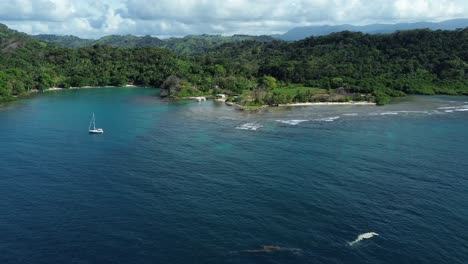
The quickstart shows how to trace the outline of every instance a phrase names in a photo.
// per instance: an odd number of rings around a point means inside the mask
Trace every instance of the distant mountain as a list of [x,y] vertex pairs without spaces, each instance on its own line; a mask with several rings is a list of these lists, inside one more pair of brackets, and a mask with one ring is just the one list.
[[332,26],[328,25],[320,26],[297,27],[290,30],[284,34],[275,35],[271,36],[281,40],[292,41],[303,39],[312,36],[320,36],[343,31],[350,31],[367,33],[371,34],[388,33],[392,33],[399,30],[422,29],[427,28],[433,30],[454,30],[458,28],[463,28],[468,27],[468,19],[456,19],[440,22],[422,22],[410,23],[388,24],[373,24],[362,26],[356,26],[347,24]]
[[90,46],[97,44],[128,48],[137,47],[159,47],[171,49],[180,54],[195,54],[206,51],[214,47],[227,43],[234,43],[248,40],[252,40],[264,42],[273,41],[274,38],[267,36],[260,36],[238,35],[229,36],[213,35],[192,35],[181,38],[172,38],[163,40],[156,37],[148,36],[141,37],[132,35],[114,35],[106,36],[96,40],[90,39],[83,39],[75,36],[41,35],[36,35],[35,38],[43,41],[55,43],[63,46],[75,48]]
[[47,34],[43,34],[39,35],[35,35],[34,37],[39,40],[43,40],[42,41],[55,43],[59,45],[69,47],[76,48],[88,46],[95,42],[95,40],[89,39],[84,39],[71,35],[60,36]]
[[76,48],[91,46],[96,44],[109,45],[113,46],[130,48],[134,47],[147,46],[162,46],[162,40],[154,37],[148,36],[141,37],[130,35],[111,35],[103,37],[97,40],[93,39],[84,39],[71,35],[67,35],[63,36],[46,34],[42,34],[33,36],[38,39],[43,41],[55,43],[59,45],[67,47]]
[[109,35],[111,36],[106,36],[99,39],[91,44],[112,45],[110,46],[130,48],[135,47],[143,47],[148,46],[159,47],[163,45],[163,41],[160,39],[155,37],[147,36],[140,37],[132,35]]

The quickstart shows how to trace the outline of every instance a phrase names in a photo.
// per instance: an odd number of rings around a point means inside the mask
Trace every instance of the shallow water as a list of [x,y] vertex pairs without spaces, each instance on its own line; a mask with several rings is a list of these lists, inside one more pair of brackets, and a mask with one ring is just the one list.
[[[468,254],[466,228],[468,216],[468,124],[468,97],[410,97],[384,107],[360,106],[325,106],[272,108],[256,113],[238,112],[223,104],[210,101],[199,103],[190,101],[171,103],[158,99],[157,90],[134,88],[57,91],[5,106],[0,111],[0,205],[1,263],[466,263]],[[87,130],[92,111],[96,113],[97,125],[105,130],[105,135],[88,135]],[[380,234],[349,245],[362,234],[371,232]]]

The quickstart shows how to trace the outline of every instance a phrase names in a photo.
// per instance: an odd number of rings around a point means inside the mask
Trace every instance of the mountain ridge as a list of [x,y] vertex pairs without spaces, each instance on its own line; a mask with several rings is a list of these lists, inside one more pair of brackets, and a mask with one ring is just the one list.
[[155,47],[168,48],[180,54],[193,54],[207,51],[209,49],[222,44],[247,40],[252,40],[269,42],[274,40],[287,41],[295,41],[307,38],[313,36],[321,36],[344,31],[360,32],[370,34],[388,34],[403,30],[423,29],[440,30],[453,30],[468,27],[468,19],[462,18],[436,22],[427,22],[423,21],[410,23],[404,23],[388,24],[380,23],[358,26],[349,24],[335,25],[328,25],[297,27],[291,29],[283,34],[252,36],[254,35],[238,34],[230,36],[225,36],[212,34],[190,35],[182,37],[172,37],[167,39],[163,39],[149,35],[143,36],[137,36],[129,34],[123,35],[109,35],[96,39],[81,38],[73,35],[63,35],[45,34],[33,35],[33,37],[40,40],[57,44],[65,47],[78,48],[90,46],[98,44],[129,48],[136,47]]
[[454,30],[458,28],[463,28],[468,27],[468,19],[462,18],[458,19],[455,19],[438,22],[427,22],[423,21],[410,23],[406,23],[386,24],[380,23],[358,26],[349,24],[337,25],[327,25],[315,26],[295,27],[283,34],[272,35],[272,37],[282,40],[289,41],[294,41],[313,36],[321,36],[343,31],[349,31],[366,33],[371,34],[386,34],[395,32],[401,30],[426,29],[437,30]]
[[104,45],[108,45],[116,47],[132,48],[137,47],[157,47],[170,49],[180,54],[194,54],[206,51],[213,47],[227,43],[233,43],[249,40],[253,40],[266,42],[276,40],[272,37],[268,36],[259,36],[239,35],[227,36],[202,34],[204,35],[190,35],[179,38],[162,39],[148,35],[144,36],[126,35],[112,35],[104,36],[98,39],[86,39],[71,35],[64,35],[64,36],[49,34],[42,34],[38,35],[33,35],[33,37],[39,40],[54,43],[63,46],[73,48],[79,48],[96,45],[97,44]]

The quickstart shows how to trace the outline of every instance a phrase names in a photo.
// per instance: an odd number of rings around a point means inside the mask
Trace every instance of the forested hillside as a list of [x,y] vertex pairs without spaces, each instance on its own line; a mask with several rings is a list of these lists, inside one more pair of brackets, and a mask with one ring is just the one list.
[[90,39],[84,39],[73,36],[41,35],[34,35],[35,38],[40,40],[57,44],[64,47],[79,48],[92,46],[97,44],[102,45],[109,45],[115,47],[127,48],[144,47],[157,47],[170,49],[179,54],[186,55],[193,55],[205,52],[222,44],[229,43],[238,43],[246,40],[269,41],[275,40],[271,37],[267,36],[259,36],[237,35],[230,36],[212,35],[192,35],[179,38],[160,39],[156,37],[148,36],[144,36],[140,37],[131,35],[112,35],[103,37],[96,40]]
[[252,77],[270,76],[287,83],[300,83],[312,87],[328,88],[347,87],[355,91],[366,93],[373,93],[380,92],[394,96],[406,94],[468,94],[468,29],[453,31],[437,31],[423,30],[403,31],[388,35],[371,35],[359,33],[343,32],[321,37],[312,37],[304,40],[291,43],[277,42],[266,43],[252,42],[246,42],[236,45],[228,44],[197,58],[198,63],[207,67],[213,64],[222,65],[230,75]]
[[[391,96],[402,96],[406,94],[468,94],[468,29],[450,31],[412,30],[386,35],[370,35],[359,33],[343,32],[320,37],[314,37],[295,42],[248,40],[226,43],[190,56],[177,54],[169,49],[154,47],[141,47],[125,48],[101,45],[72,49],[41,41],[1,26],[0,33],[0,100],[7,100],[33,89],[41,90],[54,86],[63,87],[93,85],[120,85],[128,83],[160,87],[164,82],[165,93],[171,96],[207,95],[222,92],[231,95],[241,95],[245,103],[270,104],[297,101],[312,101],[318,99],[313,89],[334,93],[334,89],[340,88],[350,94],[372,95],[372,99],[380,103],[387,103]],[[296,89],[292,94],[289,89]]]

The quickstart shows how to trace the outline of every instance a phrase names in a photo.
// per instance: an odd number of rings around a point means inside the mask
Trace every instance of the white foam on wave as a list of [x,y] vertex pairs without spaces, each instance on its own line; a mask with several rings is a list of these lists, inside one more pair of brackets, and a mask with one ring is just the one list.
[[443,111],[447,113],[458,112],[463,112],[468,111],[468,105],[460,105],[462,106],[458,106],[442,107],[437,108],[440,109],[445,109],[445,111]]
[[247,130],[256,130],[262,127],[263,127],[263,125],[255,123],[247,123],[240,125],[236,127],[236,129]]
[[293,125],[297,125],[303,122],[306,122],[310,120],[276,120],[276,122],[279,122],[284,124]]
[[443,110],[448,109],[454,109],[458,107],[455,106],[450,106],[446,107],[438,107],[437,109]]
[[324,118],[316,119],[313,121],[326,122],[332,122],[340,118],[339,116],[334,116],[336,117],[328,117]]
[[374,232],[367,232],[369,233],[364,233],[359,235],[354,241],[350,242],[349,241],[349,245],[353,245],[365,239],[369,239],[375,236],[376,236],[380,235]]
[[378,114],[383,116],[384,115],[398,115],[398,112],[383,112],[381,113]]
[[346,113],[344,114],[342,115],[344,116],[358,116],[358,113]]
[[422,111],[412,110],[414,111],[408,110],[403,110],[401,111],[396,111],[394,112],[401,113],[406,113],[404,114],[409,113],[418,113],[425,114],[429,114],[429,111]]

